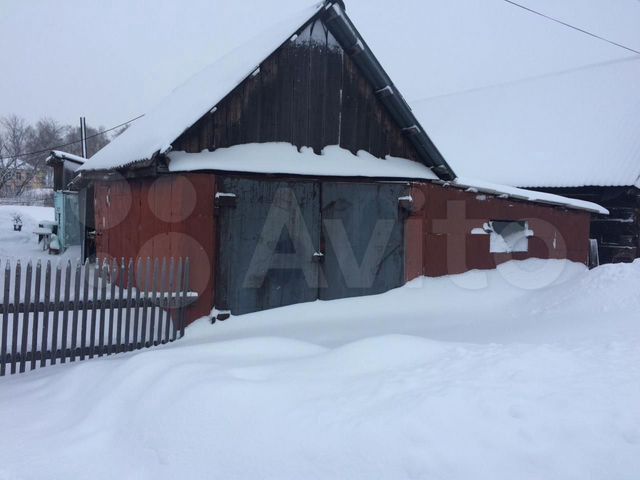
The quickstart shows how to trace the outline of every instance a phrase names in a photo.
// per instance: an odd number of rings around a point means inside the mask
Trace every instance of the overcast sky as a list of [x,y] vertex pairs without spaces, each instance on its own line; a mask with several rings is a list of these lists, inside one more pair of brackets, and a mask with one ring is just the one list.
[[[224,0],[0,0],[0,116],[14,112],[32,121],[46,115],[73,124],[82,115],[86,116],[90,124],[110,127],[143,113],[184,80],[265,27],[312,3],[307,0]],[[540,18],[499,0],[347,0],[347,10],[361,32],[408,100],[433,97],[630,56],[629,52]],[[640,0],[521,0],[524,4],[640,51]],[[619,81],[640,83],[636,77]]]

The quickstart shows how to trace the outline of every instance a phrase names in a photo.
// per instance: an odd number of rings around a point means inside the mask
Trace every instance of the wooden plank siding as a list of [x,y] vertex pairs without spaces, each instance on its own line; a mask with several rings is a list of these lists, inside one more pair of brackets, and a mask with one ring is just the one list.
[[287,142],[300,147],[309,146],[318,154],[326,145],[338,145],[355,153],[359,150],[364,150],[379,158],[389,155],[418,160],[415,150],[381,104],[369,83],[327,30],[322,21],[318,20],[267,58],[257,71],[238,86],[213,109],[199,120],[173,143],[173,150],[194,153],[246,143]]
[[191,173],[189,174],[111,182],[96,182],[97,257],[114,259],[129,258],[136,259],[182,257],[191,259],[190,283],[192,290],[199,294],[198,302],[188,310],[188,322],[208,314],[213,303],[215,246],[215,223],[214,213],[215,175]]
[[631,262],[635,259],[640,257],[640,189],[632,186],[605,187],[588,186],[584,187],[535,189],[547,192],[596,203],[601,205],[609,210],[610,215],[594,215],[591,222],[590,237],[598,241],[599,258],[601,264],[608,263]]

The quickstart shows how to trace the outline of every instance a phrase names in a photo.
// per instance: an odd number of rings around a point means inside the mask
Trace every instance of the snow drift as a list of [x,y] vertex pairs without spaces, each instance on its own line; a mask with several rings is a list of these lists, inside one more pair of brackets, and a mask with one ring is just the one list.
[[[640,320],[636,300],[640,263],[602,267],[591,272],[569,262],[514,261],[501,271],[473,272],[456,277],[421,280],[381,296],[300,305],[238,318],[211,326],[206,318],[188,330],[186,339],[170,347],[47,369],[0,380],[0,478],[83,478],[90,470],[92,478],[360,478],[535,479],[632,478],[640,468]],[[548,286],[534,290],[519,287],[520,283]]]

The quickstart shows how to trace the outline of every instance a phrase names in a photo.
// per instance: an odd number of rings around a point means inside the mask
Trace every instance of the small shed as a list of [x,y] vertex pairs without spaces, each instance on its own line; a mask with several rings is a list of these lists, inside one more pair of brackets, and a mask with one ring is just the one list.
[[81,181],[93,185],[98,258],[189,256],[192,263],[191,284],[200,295],[190,319],[209,314],[226,317],[302,302],[378,294],[397,287],[420,275],[438,276],[478,269],[489,269],[510,259],[553,258],[587,263],[590,215],[607,211],[592,203],[461,178],[442,156],[352,22],[341,1],[326,1],[285,21],[195,76],[83,165],[78,172]]
[[86,162],[86,158],[57,150],[52,150],[46,162],[53,170],[54,205],[56,217],[58,241],[61,251],[65,251],[68,247],[80,245],[82,249],[82,260],[90,256],[87,250],[87,243],[92,241],[88,237],[93,229],[93,195],[92,191],[87,211],[87,192],[86,188],[77,189],[74,185],[74,179],[76,179],[78,169]]

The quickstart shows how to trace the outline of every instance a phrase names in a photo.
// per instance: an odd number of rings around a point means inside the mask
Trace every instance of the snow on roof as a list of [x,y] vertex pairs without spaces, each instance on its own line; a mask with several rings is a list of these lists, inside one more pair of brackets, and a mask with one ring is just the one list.
[[50,155],[47,159],[47,162],[54,159],[66,160],[80,165],[84,164],[87,160],[86,158],[82,157],[62,151],[52,150]]
[[325,176],[409,178],[423,178],[433,180],[439,179],[429,168],[418,162],[402,158],[390,157],[380,159],[361,149],[356,155],[338,146],[326,146],[320,155],[315,154],[312,148],[304,147],[298,151],[297,147],[289,143],[281,142],[244,144],[198,153],[174,152],[168,153],[170,172],[205,170],[216,170],[242,172]]
[[[315,154],[311,148],[302,148],[299,152],[296,147],[288,143],[262,143],[260,144],[245,144],[198,153],[172,152],[168,154],[170,172],[210,170],[241,172],[330,176],[349,176],[375,178],[390,178],[438,180],[437,176],[423,164],[407,159],[391,157],[380,159],[362,150],[356,155],[338,146],[329,146],[324,148],[321,155]],[[494,195],[504,195],[513,199],[537,202],[590,211],[595,213],[608,214],[607,210],[594,203],[543,193],[466,178],[460,178],[449,184],[455,187],[469,189]]]
[[259,35],[243,46],[231,52],[209,66],[177,88],[153,109],[91,158],[80,170],[98,170],[118,168],[149,159],[157,152],[162,153],[166,152],[173,141],[224,98],[228,93],[259,67],[260,63],[273,52],[321,9],[323,3],[317,3],[287,20],[283,21]]
[[617,60],[600,65],[515,83],[411,103],[414,112],[445,157],[462,177],[485,178],[497,183],[525,187],[640,186],[640,89],[637,81],[640,77],[640,57],[636,56]]

